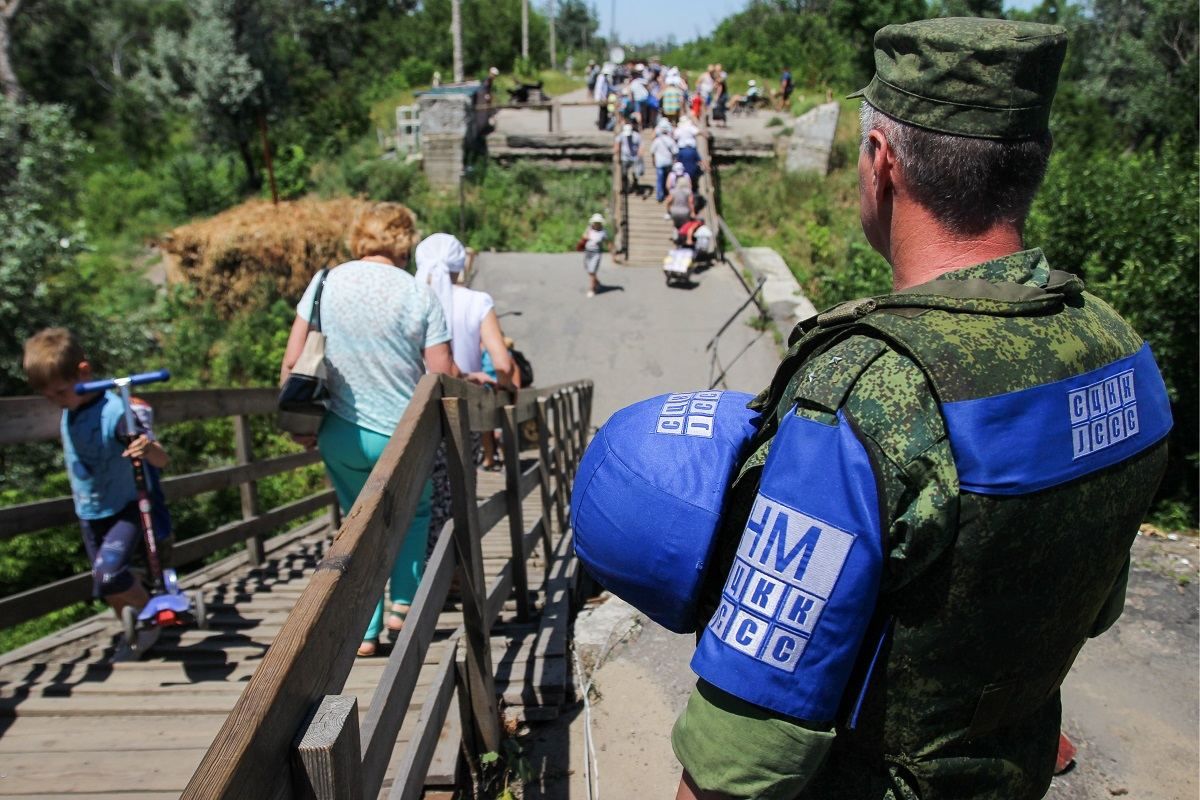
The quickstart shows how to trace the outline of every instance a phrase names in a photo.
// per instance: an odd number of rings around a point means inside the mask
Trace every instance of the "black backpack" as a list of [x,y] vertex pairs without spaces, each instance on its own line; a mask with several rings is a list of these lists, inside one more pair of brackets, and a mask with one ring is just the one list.
[[534,374],[532,366],[528,359],[521,351],[513,349],[510,354],[518,369],[520,378],[520,384],[521,388],[526,388],[532,385],[534,381]]

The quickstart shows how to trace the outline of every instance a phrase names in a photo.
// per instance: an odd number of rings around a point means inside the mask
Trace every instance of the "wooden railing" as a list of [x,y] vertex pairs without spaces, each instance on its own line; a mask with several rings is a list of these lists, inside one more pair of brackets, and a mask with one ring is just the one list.
[[615,263],[623,263],[628,260],[629,243],[628,210],[628,196],[625,191],[624,182],[624,175],[618,148],[614,148],[611,161],[612,195],[612,256]]
[[[460,576],[463,622],[448,645],[422,703],[416,730],[394,777],[390,798],[418,798],[454,692],[458,691],[464,743],[475,754],[499,749],[500,728],[489,642],[489,630],[511,594],[516,598],[519,616],[529,615],[526,561],[538,540],[550,562],[552,518],[566,532],[570,486],[588,436],[592,387],[587,381],[507,396],[444,377],[426,376],[331,546],[186,788],[184,798],[377,797],[455,572]],[[359,635],[383,590],[439,446],[445,441],[453,499],[453,520],[438,537],[404,627],[392,651],[360,728],[356,697],[340,695],[355,658]],[[506,472],[505,490],[477,503],[471,432],[501,428]],[[507,516],[512,555],[489,586],[483,571],[480,537]],[[531,419],[537,427],[537,460],[527,469],[521,470],[519,431]],[[540,487],[541,518],[528,527],[522,515],[522,499]],[[557,576],[547,575],[549,588]]]
[[702,220],[713,232],[713,236],[719,239],[719,235],[717,223],[718,214],[716,204],[715,181],[715,160],[712,155],[712,130],[707,124],[707,114],[701,120],[702,130],[697,137],[697,150],[702,162],[706,166],[695,192],[703,199],[702,207],[698,215]]
[[[236,460],[234,464],[163,479],[163,488],[168,501],[238,486],[241,497],[241,518],[174,545],[171,562],[177,567],[193,564],[217,551],[244,542],[250,564],[257,565],[263,560],[263,537],[282,529],[287,523],[331,506],[334,521],[338,518],[334,492],[325,489],[267,511],[260,511],[256,483],[260,479],[294,470],[321,461],[316,451],[294,453],[255,461],[248,416],[275,413],[277,391],[268,388],[154,392],[143,395],[155,410],[156,426],[223,417],[233,417]],[[0,599],[0,627],[7,627],[92,597],[92,574],[82,573]],[[58,439],[61,412],[40,397],[0,398],[0,445],[16,445]],[[67,496],[0,508],[0,540],[76,521],[72,498]]]

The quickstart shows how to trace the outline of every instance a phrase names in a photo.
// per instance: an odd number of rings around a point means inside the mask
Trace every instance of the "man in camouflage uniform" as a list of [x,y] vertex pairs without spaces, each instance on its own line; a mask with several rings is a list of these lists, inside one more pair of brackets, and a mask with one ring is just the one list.
[[[705,628],[692,666],[701,678],[671,737],[684,771],[678,797],[742,797],[865,800],[1029,800],[1042,797],[1051,781],[1060,722],[1059,686],[1085,640],[1107,629],[1121,613],[1129,564],[1129,546],[1162,476],[1170,418],[1161,378],[1142,339],[1073,275],[1052,269],[1039,249],[1025,249],[1021,231],[1050,153],[1049,112],[1067,42],[1061,27],[993,20],[941,19],[883,28],[875,37],[876,76],[863,92],[860,180],[861,217],[867,239],[893,265],[894,295],[843,304],[799,325],[771,386],[755,402],[763,412],[761,430],[727,497],[725,521],[712,566]],[[871,465],[863,498],[878,498],[876,541],[806,505],[847,489],[829,448],[805,447],[825,430],[841,431],[865,451]],[[878,570],[848,577],[847,557],[809,546],[799,564],[785,521],[771,557],[749,564],[769,519],[757,511],[771,504],[803,519],[809,534],[836,535],[868,554],[877,549]],[[828,573],[824,615],[789,632],[783,608],[807,590],[802,574],[817,565]],[[841,676],[804,658],[853,628],[853,670]],[[839,704],[822,719],[797,712],[815,680],[835,680]],[[857,628],[830,618],[838,588],[849,579],[855,591],[865,623]],[[737,574],[756,569],[762,596],[753,598]],[[791,493],[790,508],[767,495],[774,493]],[[777,585],[785,600],[766,602]]]

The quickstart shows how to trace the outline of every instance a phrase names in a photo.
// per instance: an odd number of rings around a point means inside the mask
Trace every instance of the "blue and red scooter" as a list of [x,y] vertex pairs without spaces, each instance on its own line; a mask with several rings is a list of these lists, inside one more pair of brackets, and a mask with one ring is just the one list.
[[[133,653],[139,655],[149,649],[157,639],[162,628],[181,625],[194,621],[201,630],[208,626],[203,592],[198,589],[191,598],[180,588],[176,571],[162,566],[159,555],[151,496],[151,481],[147,466],[139,457],[131,459],[137,493],[137,501],[145,551],[150,599],[141,610],[128,606],[122,609],[121,620],[126,642]],[[77,383],[74,388],[77,395],[118,389],[123,403],[126,438],[131,442],[136,436],[136,421],[132,407],[130,387],[170,380],[168,370]]]

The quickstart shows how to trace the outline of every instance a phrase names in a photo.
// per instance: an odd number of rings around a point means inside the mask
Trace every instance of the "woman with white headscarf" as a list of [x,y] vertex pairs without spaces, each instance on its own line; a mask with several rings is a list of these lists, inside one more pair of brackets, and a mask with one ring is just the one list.
[[[478,383],[497,383],[505,388],[518,388],[515,365],[504,342],[504,335],[495,312],[493,298],[487,293],[470,289],[460,284],[466,260],[466,250],[456,237],[445,233],[434,233],[416,247],[417,281],[429,285],[441,304],[450,328],[452,355],[457,371],[469,380]],[[435,468],[434,506],[432,531],[440,529],[439,518],[449,510],[448,484],[440,480],[442,471]],[[483,468],[496,469],[494,456],[495,450],[493,436],[484,434],[483,439]],[[489,354],[496,376],[495,380],[483,371],[482,359],[484,350]]]
[[440,302],[450,328],[453,359],[459,371],[474,382],[489,383],[493,380],[482,371],[482,355],[485,347],[491,358],[500,385],[513,387],[514,364],[504,345],[503,334],[494,309],[494,301],[489,294],[467,288],[460,283],[466,259],[466,250],[456,237],[445,233],[435,233],[423,240],[416,248],[417,281],[428,285]]

